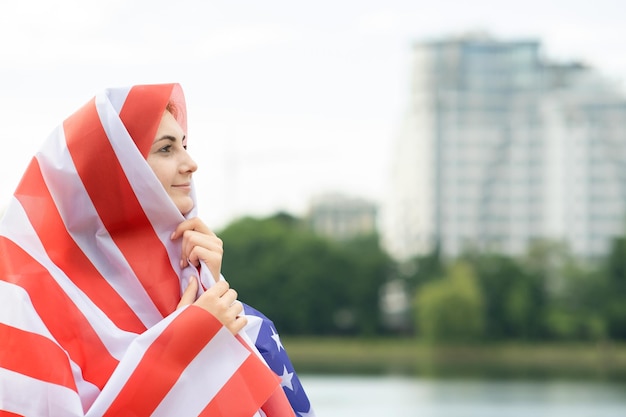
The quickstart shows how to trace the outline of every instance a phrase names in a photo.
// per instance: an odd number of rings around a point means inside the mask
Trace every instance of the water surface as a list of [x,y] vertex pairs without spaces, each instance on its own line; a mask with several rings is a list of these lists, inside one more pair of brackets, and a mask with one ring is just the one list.
[[344,417],[348,416],[373,417],[417,416],[422,417],[626,417],[626,385],[595,382],[539,381],[434,380],[395,376],[335,376],[301,375],[302,382],[314,406],[317,417]]

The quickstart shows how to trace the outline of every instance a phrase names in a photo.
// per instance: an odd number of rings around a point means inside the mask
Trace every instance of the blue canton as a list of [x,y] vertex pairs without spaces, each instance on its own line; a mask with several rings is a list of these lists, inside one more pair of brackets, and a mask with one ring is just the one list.
[[281,342],[278,334],[272,321],[257,310],[243,303],[245,314],[258,317],[262,320],[261,328],[255,341],[255,345],[269,366],[282,380],[281,384],[286,395],[294,411],[298,417],[315,417],[309,400],[285,350]]

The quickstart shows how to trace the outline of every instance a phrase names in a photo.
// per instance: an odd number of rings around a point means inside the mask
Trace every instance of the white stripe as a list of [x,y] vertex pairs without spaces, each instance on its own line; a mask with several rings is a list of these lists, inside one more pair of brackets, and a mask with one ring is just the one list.
[[[42,244],[38,239],[36,233],[32,228],[22,208],[15,199],[7,211],[5,222],[0,223],[0,234],[9,238],[24,250],[37,262],[45,268],[77,307],[84,315],[111,355],[119,361],[129,343],[135,338],[136,334],[121,330],[64,274],[49,258]],[[12,224],[9,231],[5,230],[7,224]]]
[[167,247],[170,255],[170,261],[174,270],[179,271],[178,262],[180,258],[180,245],[173,245],[170,238],[171,233],[184,218],[168,195],[130,136],[115,110],[107,98],[100,95],[96,97],[96,107],[104,130],[129,182],[155,231],[163,244]]
[[91,382],[85,381],[82,375],[82,371],[78,365],[74,361],[70,361],[70,363],[74,379],[80,399],[82,405],[82,409],[85,410],[89,409],[100,393],[100,389],[95,385]]
[[181,308],[168,316],[160,322],[139,336],[130,344],[123,357],[104,388],[86,415],[89,416],[98,416],[103,414],[109,408],[141,361],[146,351],[154,341],[171,322],[185,309]]
[[251,344],[254,345],[258,337],[263,321],[260,317],[253,315],[245,315],[247,322],[246,326],[243,329],[246,334],[250,339],[253,343]]
[[0,410],[5,410],[20,415],[32,417],[55,416],[73,417],[84,415],[81,403],[76,392],[63,386],[42,381],[8,370],[0,368]]
[[49,339],[54,339],[32,306],[30,298],[27,292],[20,286],[0,280],[0,322],[12,327],[40,335]]
[[132,87],[128,86],[129,87],[112,88],[105,90],[104,93],[108,98],[116,113],[119,114]]
[[[0,322],[12,327],[48,338],[55,343],[54,339],[41,319],[35,311],[28,294],[22,287],[0,280]],[[96,386],[91,383],[84,380],[82,374],[80,367],[68,357],[76,385],[85,409],[89,406],[101,391]],[[58,347],[63,350],[61,346]]]
[[[163,318],[126,261],[119,249],[112,240],[101,221],[78,175],[66,145],[63,129],[59,129],[49,137],[37,155],[43,177],[67,229],[74,240],[100,273],[115,290],[135,312],[144,325],[148,327]],[[67,189],[76,190],[72,193],[67,193]]]
[[176,410],[176,415],[189,415],[197,416],[206,406],[210,400],[214,398],[251,353],[223,326],[199,353],[184,371],[174,386],[168,393],[151,416],[158,417],[167,417],[172,415],[172,411]]

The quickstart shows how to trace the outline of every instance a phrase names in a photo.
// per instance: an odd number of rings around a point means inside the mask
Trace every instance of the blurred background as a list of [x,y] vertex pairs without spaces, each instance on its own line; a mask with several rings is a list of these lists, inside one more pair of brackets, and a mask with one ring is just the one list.
[[626,404],[626,55],[623,50],[625,4],[619,0],[569,1],[320,1],[308,4],[283,1],[133,1],[22,1],[0,5],[0,118],[3,146],[0,155],[0,210],[7,204],[29,161],[53,128],[104,87],[179,81],[186,93],[189,116],[189,149],[201,168],[195,175],[200,216],[217,231],[226,244],[223,272],[245,301],[272,318],[319,416],[371,415],[464,417],[475,416],[625,416]]

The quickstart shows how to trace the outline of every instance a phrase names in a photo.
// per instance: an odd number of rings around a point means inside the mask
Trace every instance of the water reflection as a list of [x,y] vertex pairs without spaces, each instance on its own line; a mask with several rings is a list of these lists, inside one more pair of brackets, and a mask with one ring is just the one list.
[[341,416],[378,417],[412,416],[427,417],[626,417],[626,385],[591,382],[550,382],[488,381],[466,380],[432,380],[398,377],[326,376],[303,375],[301,379],[314,406],[318,417],[337,417]]

